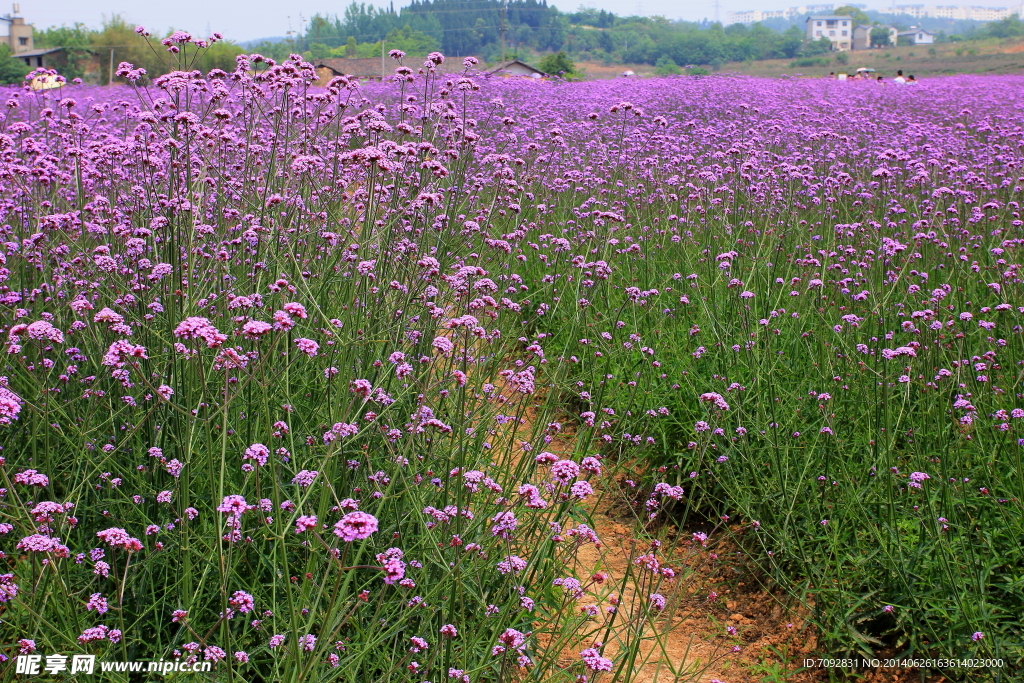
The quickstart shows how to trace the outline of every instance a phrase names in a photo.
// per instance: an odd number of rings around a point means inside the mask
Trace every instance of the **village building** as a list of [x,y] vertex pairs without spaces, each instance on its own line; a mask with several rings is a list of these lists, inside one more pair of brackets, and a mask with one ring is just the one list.
[[396,64],[392,59],[373,58],[331,58],[314,61],[314,67],[318,77],[317,85],[325,85],[333,78],[337,76],[353,76],[360,79],[373,79],[380,80],[389,75],[393,75]]
[[[328,58],[314,61],[314,68],[318,78],[314,85],[325,86],[336,76],[353,76],[358,79],[381,80],[394,74],[398,65],[391,57],[383,58],[375,57],[373,58]],[[461,58],[446,58],[444,63],[438,67],[438,71],[449,74],[461,73],[465,68]],[[407,57],[403,59],[404,64],[415,71],[420,68],[425,57]]]
[[13,7],[13,13],[5,15],[0,19],[8,23],[8,35],[4,37],[12,55],[17,55],[34,49],[33,34],[33,27],[25,23],[24,17],[17,16],[21,8],[16,3]]
[[890,45],[897,45],[898,30],[891,26],[882,26],[876,25],[862,24],[855,27],[853,33],[853,39],[851,49],[858,50],[871,49],[873,46],[871,40],[871,34],[874,29],[885,28],[888,32]]
[[513,59],[499,64],[490,69],[485,73],[503,76],[517,76],[535,78],[540,78],[546,76],[544,72],[529,65],[517,59]]
[[67,65],[67,57],[64,48],[34,48],[34,29],[32,25],[25,23],[25,19],[17,15],[20,9],[19,5],[14,4],[12,14],[4,15],[0,19],[8,24],[8,35],[1,37],[7,45],[12,56],[22,61],[30,68],[41,68],[58,70]]
[[20,53],[13,56],[22,61],[28,66],[32,68],[42,68],[55,70],[59,70],[67,65],[67,57],[64,48],[39,48]]
[[832,50],[844,51],[851,49],[853,38],[853,20],[850,16],[838,15],[822,15],[820,16],[810,16],[806,21],[806,38],[810,41],[815,41],[825,37],[830,40]]
[[892,42],[901,45],[930,45],[934,43],[935,39],[935,34],[927,30],[911,27],[911,29],[906,31],[902,31],[897,34],[897,40]]

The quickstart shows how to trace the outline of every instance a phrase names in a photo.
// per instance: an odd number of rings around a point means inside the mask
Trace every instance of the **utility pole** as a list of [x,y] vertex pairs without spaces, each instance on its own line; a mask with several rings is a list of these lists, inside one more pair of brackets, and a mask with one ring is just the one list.
[[382,75],[381,77],[383,82],[386,76],[385,57],[385,46],[384,39],[382,36],[381,45],[381,65]]
[[720,23],[720,12],[721,4],[719,0],[715,0],[714,9],[715,13],[714,14],[715,19],[715,23]]
[[114,73],[114,48],[110,48],[109,70],[108,85],[112,85],[113,81]]
[[501,14],[501,46],[502,62],[505,62],[506,58],[506,12],[507,0],[502,1]]

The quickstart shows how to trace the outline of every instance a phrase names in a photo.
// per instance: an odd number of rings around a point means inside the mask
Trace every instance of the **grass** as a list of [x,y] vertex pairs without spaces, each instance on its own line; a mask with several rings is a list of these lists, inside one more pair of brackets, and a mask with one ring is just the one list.
[[[960,77],[908,89],[850,88],[833,82],[713,77],[566,83],[409,73],[396,82],[360,85],[341,78],[318,90],[310,64],[239,64],[236,73],[196,78],[181,55],[182,70],[147,87],[11,92],[0,144],[4,359],[0,384],[4,656],[87,653],[109,660],[213,661],[212,681],[527,681],[630,680],[645,643],[660,637],[663,600],[699,588],[654,521],[670,518],[687,531],[685,552],[713,563],[718,539],[737,543],[769,580],[810,613],[826,655],[998,659],[1009,681],[1022,668],[1022,342],[1020,133],[1021,79]],[[611,474],[626,481],[647,524],[634,532],[646,545],[616,586],[632,600],[588,599],[599,579],[577,570],[580,547],[595,543],[586,502]],[[935,671],[954,679],[970,675],[938,664]]]
[[824,56],[825,62],[821,64],[804,63],[800,60],[769,60],[745,62],[729,62],[717,71],[763,77],[793,76],[798,74],[807,77],[825,77],[831,72],[852,74],[855,69],[863,66],[876,69],[878,74],[888,79],[894,77],[898,69],[918,77],[960,74],[998,74],[1019,73],[1024,67],[1024,56],[1020,41],[989,39],[984,41],[938,44],[931,46],[904,46],[846,52],[850,59],[845,66],[828,55]]

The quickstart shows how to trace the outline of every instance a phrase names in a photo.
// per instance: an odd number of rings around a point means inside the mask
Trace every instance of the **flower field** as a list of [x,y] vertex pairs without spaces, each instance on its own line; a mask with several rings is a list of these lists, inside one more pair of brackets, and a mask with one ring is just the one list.
[[[253,54],[232,73],[180,70],[143,85],[5,91],[0,134],[0,651],[0,675],[14,681],[18,655],[91,653],[103,659],[212,662],[211,681],[628,681],[642,644],[695,578],[693,562],[716,562],[713,543],[728,540],[812,622],[823,656],[993,660],[1001,667],[930,666],[951,680],[1014,679],[1024,659],[1024,388],[1024,292],[1020,260],[1024,239],[1024,76],[945,78],[906,88],[828,81],[777,81],[724,77],[565,83],[489,78],[437,56],[378,84],[337,79],[320,89],[307,62],[273,64]],[[603,490],[619,486],[630,492],[647,549],[614,581],[575,560],[582,547],[599,542],[588,507]],[[139,84],[141,73],[124,63],[118,73]],[[679,680],[704,680],[697,665]]]

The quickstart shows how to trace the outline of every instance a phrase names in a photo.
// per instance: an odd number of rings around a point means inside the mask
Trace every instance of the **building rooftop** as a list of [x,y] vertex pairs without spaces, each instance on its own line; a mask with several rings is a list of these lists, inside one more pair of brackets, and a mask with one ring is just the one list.
[[807,21],[818,20],[832,20],[843,19],[852,20],[852,17],[845,15],[817,15],[808,17]]
[[514,59],[496,65],[493,67],[487,70],[487,73],[495,73],[508,70],[511,66],[517,66],[538,74],[547,75],[542,71],[525,63],[518,59]]
[[18,58],[42,56],[63,50],[63,47],[57,47],[53,48],[39,48],[13,54],[10,56]]

